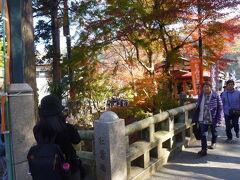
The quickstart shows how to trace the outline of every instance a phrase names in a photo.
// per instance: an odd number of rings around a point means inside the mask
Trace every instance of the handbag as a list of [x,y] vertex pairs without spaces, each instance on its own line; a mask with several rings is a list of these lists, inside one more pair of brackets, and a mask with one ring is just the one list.
[[193,127],[193,133],[196,139],[197,140],[201,140],[201,132],[200,125],[197,121]]

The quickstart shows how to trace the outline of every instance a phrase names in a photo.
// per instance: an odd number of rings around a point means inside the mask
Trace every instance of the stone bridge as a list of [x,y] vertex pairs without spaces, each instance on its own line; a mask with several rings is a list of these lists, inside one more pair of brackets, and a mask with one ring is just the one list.
[[[193,133],[194,124],[191,123],[191,118],[196,104],[191,104],[169,110],[126,126],[122,126],[115,122],[123,121],[116,116],[106,115],[101,118],[97,123],[102,123],[102,126],[96,123],[94,131],[78,131],[85,143],[90,143],[92,148],[87,151],[81,150],[78,153],[82,160],[87,173],[87,179],[92,179],[134,180],[141,179],[153,180],[161,179],[174,180],[178,179],[185,180],[213,180],[217,179],[236,180],[240,180],[240,141],[234,139],[232,143],[225,143],[226,138],[224,130],[224,126],[219,127],[219,136],[217,149],[209,150],[207,156],[200,158],[196,153],[201,149],[200,142],[195,139]],[[101,142],[106,141],[105,152],[101,151]],[[138,139],[131,142],[132,135],[138,133]],[[104,138],[99,142],[99,137]],[[117,125],[116,130],[112,127]],[[100,137],[103,132],[104,137]],[[116,120],[109,121],[112,118]],[[119,129],[125,129],[120,132]],[[122,136],[125,138],[118,138]]]
[[156,172],[151,175],[147,180],[161,180],[159,179],[166,180],[240,180],[240,140],[235,139],[230,143],[225,143],[226,137],[224,127],[218,128],[219,132],[219,136],[217,145],[216,149],[212,150],[208,150],[208,155],[200,158],[197,156],[197,152],[201,149],[200,141],[196,141],[189,146],[180,153],[169,160],[168,163],[159,168]]
[[[195,141],[193,134],[193,128],[194,124],[191,123],[191,118],[196,104],[190,104],[184,106],[169,110],[126,126],[124,126],[124,120],[118,118],[116,114],[109,112],[105,115],[103,114],[95,123],[95,127],[94,131],[79,131],[81,137],[84,142],[92,145],[92,148],[87,150],[82,149],[78,151],[78,154],[82,160],[85,168],[90,179],[114,179],[118,180],[123,179],[127,179],[132,180],[149,178],[151,174],[154,179],[162,176],[158,169],[168,161],[171,157],[176,156],[184,149]],[[135,141],[131,141],[131,138],[137,133],[138,137]]]

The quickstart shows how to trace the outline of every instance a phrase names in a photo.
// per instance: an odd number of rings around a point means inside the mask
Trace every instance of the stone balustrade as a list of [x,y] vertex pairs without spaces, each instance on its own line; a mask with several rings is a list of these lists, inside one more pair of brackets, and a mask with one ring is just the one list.
[[[160,113],[153,116],[136,122],[125,126],[126,151],[127,175],[126,174],[127,179],[142,179],[155,171],[156,168],[167,162],[167,161],[171,156],[180,151],[194,139],[192,131],[194,123],[193,125],[191,122],[192,111],[196,108],[196,104],[191,104],[183,106]],[[92,149],[89,151],[79,151],[78,154],[82,160],[85,167],[90,174],[96,174],[96,162],[95,157],[95,153],[94,138],[94,131],[88,130],[90,131],[78,131],[83,141],[90,141],[92,144]],[[133,133],[138,133],[138,140],[130,144],[129,142],[129,138]],[[95,176],[96,179],[115,179],[113,178],[107,178]],[[118,142],[112,145],[116,146]],[[117,154],[113,155],[117,157]]]

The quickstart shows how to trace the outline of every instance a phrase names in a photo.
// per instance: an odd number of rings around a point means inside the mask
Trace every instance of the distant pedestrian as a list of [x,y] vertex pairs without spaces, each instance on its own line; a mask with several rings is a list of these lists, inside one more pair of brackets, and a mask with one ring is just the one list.
[[[220,97],[216,92],[212,91],[212,87],[210,83],[209,82],[205,82],[204,84],[203,82],[203,93],[200,94],[198,99],[197,106],[193,119],[193,122],[198,122],[200,127],[201,137],[201,149],[202,150],[197,153],[201,156],[203,156],[207,155],[207,149],[213,149],[216,147],[217,137],[218,136],[217,131],[217,124],[221,122],[222,118],[223,112],[222,102]],[[210,127],[212,135],[211,144],[211,146],[207,147],[207,141],[208,131],[209,127]]]
[[221,97],[223,102],[223,106],[225,122],[226,128],[227,142],[231,142],[232,138],[232,134],[231,130],[233,127],[237,138],[239,138],[239,125],[238,121],[240,113],[240,91],[234,89],[234,86],[235,84],[233,80],[228,80],[226,83],[226,91],[224,91]]
[[222,94],[227,90],[226,86],[227,85],[223,86],[223,90],[220,95],[222,98]]

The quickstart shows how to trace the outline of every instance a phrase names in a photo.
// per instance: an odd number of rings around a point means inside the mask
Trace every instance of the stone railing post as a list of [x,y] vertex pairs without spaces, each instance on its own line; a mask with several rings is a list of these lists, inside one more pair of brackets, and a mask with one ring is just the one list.
[[186,111],[184,114],[184,120],[186,121],[184,121],[187,126],[187,124],[191,124],[191,122],[189,123],[189,111]]
[[[169,127],[169,131],[172,132],[174,131],[174,116],[170,116],[168,119]],[[173,146],[173,142],[174,142],[173,136],[171,139],[170,137],[169,146],[170,150]]]
[[170,116],[168,119],[168,131],[173,131],[174,129],[174,116]]
[[183,106],[186,99],[186,93],[182,91],[180,94],[179,100],[180,102],[180,106]]
[[16,180],[29,180],[33,178],[28,174],[29,169],[27,159],[27,153],[29,149],[35,141],[33,135],[33,127],[35,123],[34,102],[33,91],[31,87],[27,84],[11,84],[8,90],[9,98],[10,119],[11,135],[11,144],[13,160],[14,171],[15,175],[14,175]]
[[154,142],[154,137],[155,127],[154,123],[150,125],[149,130],[149,140],[150,142]]
[[113,112],[108,111],[101,115],[100,119],[94,122],[94,130],[95,148],[96,166],[97,180],[127,180],[127,172],[126,149],[125,125],[125,124],[123,119],[119,119],[117,115]]

